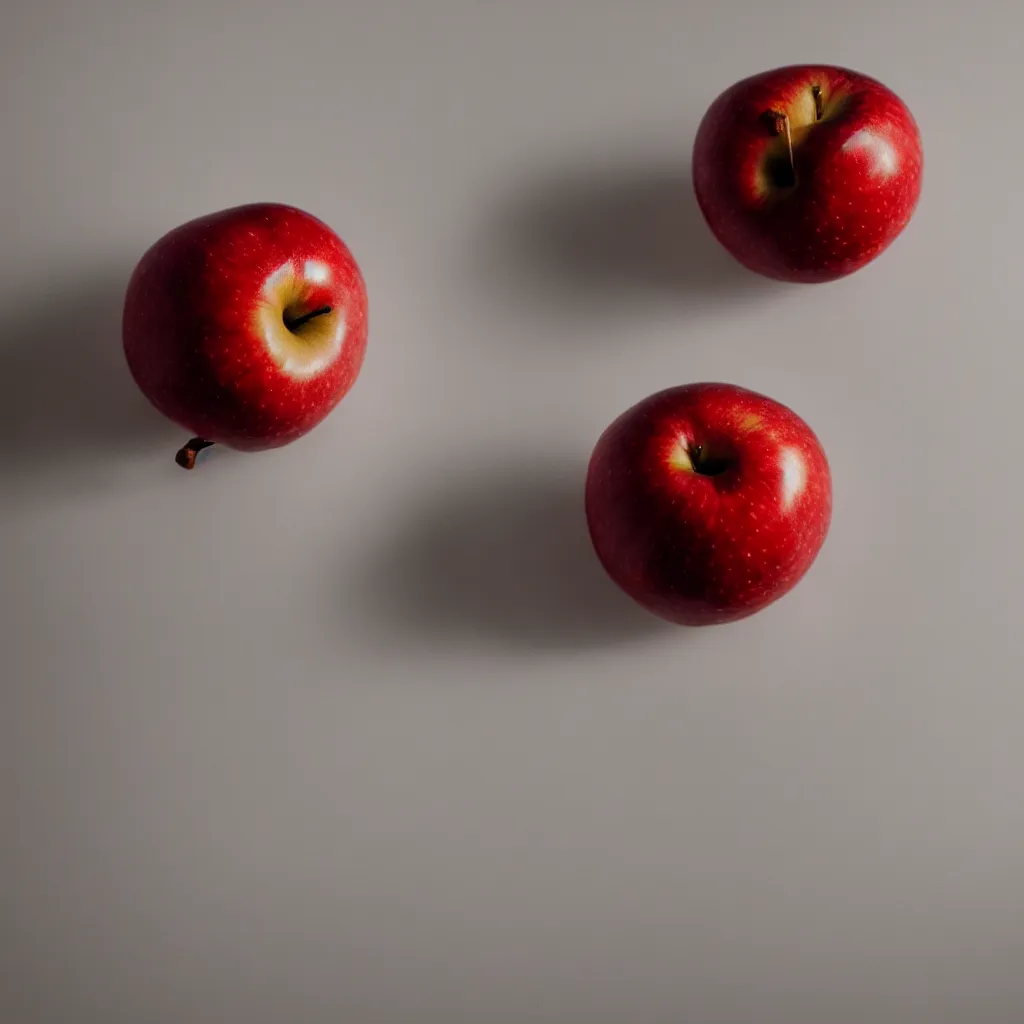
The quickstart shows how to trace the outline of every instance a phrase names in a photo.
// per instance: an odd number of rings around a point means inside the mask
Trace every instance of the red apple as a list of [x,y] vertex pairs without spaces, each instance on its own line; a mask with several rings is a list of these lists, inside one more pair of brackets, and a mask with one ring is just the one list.
[[690,626],[739,620],[761,609],[791,590],[810,568],[824,542],[831,520],[831,478],[827,459],[816,436],[803,420],[782,404],[748,390],[728,384],[700,383],[667,389],[646,398],[619,416],[600,437],[590,461],[586,484],[586,516],[595,551],[612,579],[639,604],[671,622]]
[[308,213],[282,204],[260,203],[236,207],[192,220],[163,236],[142,257],[129,282],[123,312],[123,345],[129,368],[140,389],[163,414],[195,436],[178,454],[178,463],[191,469],[200,450],[216,442],[245,452],[278,447],[292,442],[321,422],[351,388],[363,363],[367,338],[367,297],[362,275],[349,249],[327,225]]
[[907,225],[916,207],[921,189],[923,154],[917,124],[906,106],[892,91],[868,76],[834,66],[787,66],[747,78],[722,93],[709,108],[699,126],[693,150],[693,184],[700,209],[715,236],[740,263],[768,277],[795,282],[823,282],[842,277],[864,266],[887,248]]

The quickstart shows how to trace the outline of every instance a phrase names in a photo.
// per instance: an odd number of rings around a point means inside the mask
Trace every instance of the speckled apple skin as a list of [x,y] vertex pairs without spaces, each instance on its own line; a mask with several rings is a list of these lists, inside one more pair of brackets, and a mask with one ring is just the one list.
[[[879,256],[907,226],[918,204],[922,184],[923,154],[918,126],[907,107],[891,90],[869,76],[836,66],[789,66],[762,73],[735,84],[714,101],[699,125],[692,154],[693,184],[698,204],[713,234],[736,259],[752,270],[774,279],[810,283],[834,280],[854,272]],[[767,162],[785,157],[786,140],[773,130],[769,113],[786,113],[791,120],[796,183],[794,187],[775,187],[768,178]],[[815,119],[814,86],[822,92],[823,118]]]
[[[161,412],[192,435],[245,451],[273,448],[290,443],[320,423],[352,387],[363,364],[367,340],[367,296],[363,277],[350,250],[326,224],[304,211],[283,204],[261,203],[236,207],[190,221],[164,235],[143,255],[128,284],[123,311],[123,345],[129,368],[140,389]],[[295,305],[295,312],[329,304],[333,313],[310,325],[303,340],[284,328],[283,311]]]
[[[791,590],[805,575],[823,546],[831,522],[832,488],[829,465],[821,445],[810,427],[790,409],[760,394],[730,384],[702,383],[671,388],[647,397],[618,417],[601,436],[591,456],[586,483],[586,516],[595,551],[612,580],[643,607],[666,620],[683,625],[707,625],[739,620],[761,610]],[[687,453],[699,446],[722,457],[728,467],[714,476],[696,472]]]

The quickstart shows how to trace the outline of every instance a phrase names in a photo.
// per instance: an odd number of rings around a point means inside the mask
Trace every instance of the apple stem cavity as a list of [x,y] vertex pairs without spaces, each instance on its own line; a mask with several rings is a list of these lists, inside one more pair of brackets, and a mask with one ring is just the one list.
[[733,459],[708,453],[704,446],[699,444],[691,447],[689,454],[694,471],[700,475],[715,476],[724,472],[732,465]]
[[767,123],[771,132],[776,136],[784,135],[786,140],[788,160],[781,156],[773,157],[768,161],[767,170],[770,179],[775,188],[788,189],[793,188],[796,184],[796,176],[795,161],[790,120],[786,113],[775,110],[768,110],[762,116],[762,120]]
[[332,307],[328,305],[313,310],[292,319],[285,316],[284,321],[285,326],[288,330],[293,332],[298,328],[318,317],[328,314],[332,311]]
[[773,125],[773,129],[776,135],[780,135],[784,134],[786,139],[789,163],[791,170],[795,177],[795,164],[790,120],[787,114],[781,112],[773,111],[770,114]]
[[184,469],[191,470],[195,468],[197,460],[201,452],[213,446],[215,442],[196,437],[191,439],[176,453],[175,462]]

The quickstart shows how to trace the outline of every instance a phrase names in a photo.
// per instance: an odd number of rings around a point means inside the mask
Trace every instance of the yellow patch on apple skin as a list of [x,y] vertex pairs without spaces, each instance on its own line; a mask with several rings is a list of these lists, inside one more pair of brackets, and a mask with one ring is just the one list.
[[759,430],[762,426],[762,420],[758,415],[751,413],[744,416],[739,422],[738,427],[743,433],[750,433]]
[[296,379],[310,379],[330,366],[342,349],[346,330],[344,311],[338,308],[309,320],[293,330],[286,326],[285,319],[295,319],[312,310],[313,283],[321,284],[330,278],[330,269],[317,261],[305,261],[302,275],[297,275],[294,263],[287,262],[267,276],[263,288],[263,298],[256,311],[256,328],[271,356],[282,372]]
[[693,463],[688,450],[688,443],[683,440],[679,440],[673,445],[669,457],[669,463],[672,468],[679,471],[692,472],[694,471]]

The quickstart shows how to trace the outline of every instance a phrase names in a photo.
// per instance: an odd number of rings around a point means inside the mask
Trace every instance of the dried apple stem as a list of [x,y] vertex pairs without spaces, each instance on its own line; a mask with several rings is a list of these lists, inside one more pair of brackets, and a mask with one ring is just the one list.
[[812,88],[812,92],[815,108],[815,114],[816,120],[821,120],[823,116],[823,99],[820,86],[814,85]]
[[175,460],[178,465],[188,470],[194,469],[200,452],[214,445],[216,443],[202,438],[196,437],[191,439],[176,453]]

